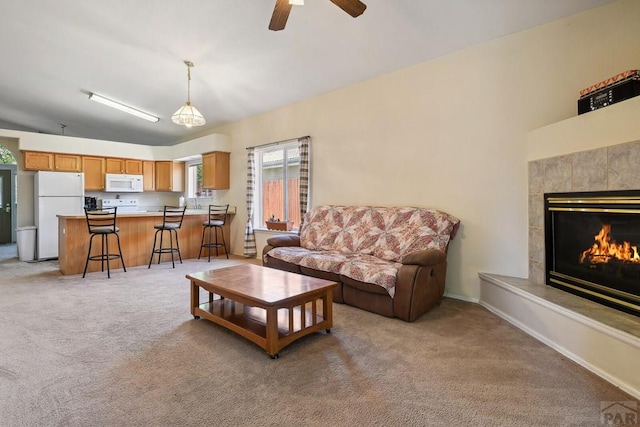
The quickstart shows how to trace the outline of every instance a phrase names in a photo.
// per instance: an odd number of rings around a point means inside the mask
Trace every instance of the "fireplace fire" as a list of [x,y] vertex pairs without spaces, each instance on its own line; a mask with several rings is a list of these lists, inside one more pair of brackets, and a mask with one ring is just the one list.
[[585,264],[598,264],[618,261],[623,262],[640,263],[637,246],[633,246],[628,242],[624,242],[620,245],[611,240],[611,224],[603,224],[598,234],[594,236],[595,242],[592,247],[584,251],[580,257],[580,263]]
[[546,281],[549,285],[615,308],[627,312],[640,316],[640,257],[638,250],[640,243],[640,191],[614,192],[552,193],[545,194],[545,229]]

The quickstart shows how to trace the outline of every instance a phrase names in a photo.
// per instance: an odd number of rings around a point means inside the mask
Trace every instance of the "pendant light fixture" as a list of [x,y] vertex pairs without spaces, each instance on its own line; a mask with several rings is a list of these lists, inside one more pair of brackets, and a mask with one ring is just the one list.
[[191,80],[190,69],[194,67],[193,63],[189,61],[184,61],[185,64],[188,70],[188,91],[186,104],[178,109],[172,116],[172,120],[174,123],[188,127],[204,125],[206,122],[203,116],[196,108],[191,105],[190,98],[190,82]]

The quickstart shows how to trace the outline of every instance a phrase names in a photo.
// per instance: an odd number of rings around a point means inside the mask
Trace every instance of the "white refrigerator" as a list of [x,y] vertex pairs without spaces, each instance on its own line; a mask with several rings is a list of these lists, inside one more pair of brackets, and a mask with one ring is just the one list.
[[35,224],[37,228],[37,241],[36,248],[38,260],[58,258],[58,220],[57,215],[61,214],[84,215],[84,174],[82,173],[40,171],[35,174],[34,183],[34,192]]

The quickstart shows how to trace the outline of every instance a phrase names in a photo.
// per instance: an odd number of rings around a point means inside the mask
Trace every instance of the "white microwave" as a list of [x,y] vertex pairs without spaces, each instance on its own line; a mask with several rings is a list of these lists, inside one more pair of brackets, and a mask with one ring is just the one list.
[[105,174],[105,192],[143,192],[143,175],[119,174]]

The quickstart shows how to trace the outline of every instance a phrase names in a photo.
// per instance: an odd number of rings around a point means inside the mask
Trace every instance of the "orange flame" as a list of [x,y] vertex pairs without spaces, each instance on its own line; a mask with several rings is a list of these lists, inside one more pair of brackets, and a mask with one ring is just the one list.
[[614,241],[612,241],[610,236],[611,228],[610,224],[604,224],[598,234],[594,236],[595,242],[592,247],[582,252],[580,259],[580,263],[584,263],[586,258],[589,263],[607,263],[612,259],[629,262],[640,263],[640,256],[638,252],[637,246],[633,246],[628,242],[624,241],[622,244],[618,244]]

